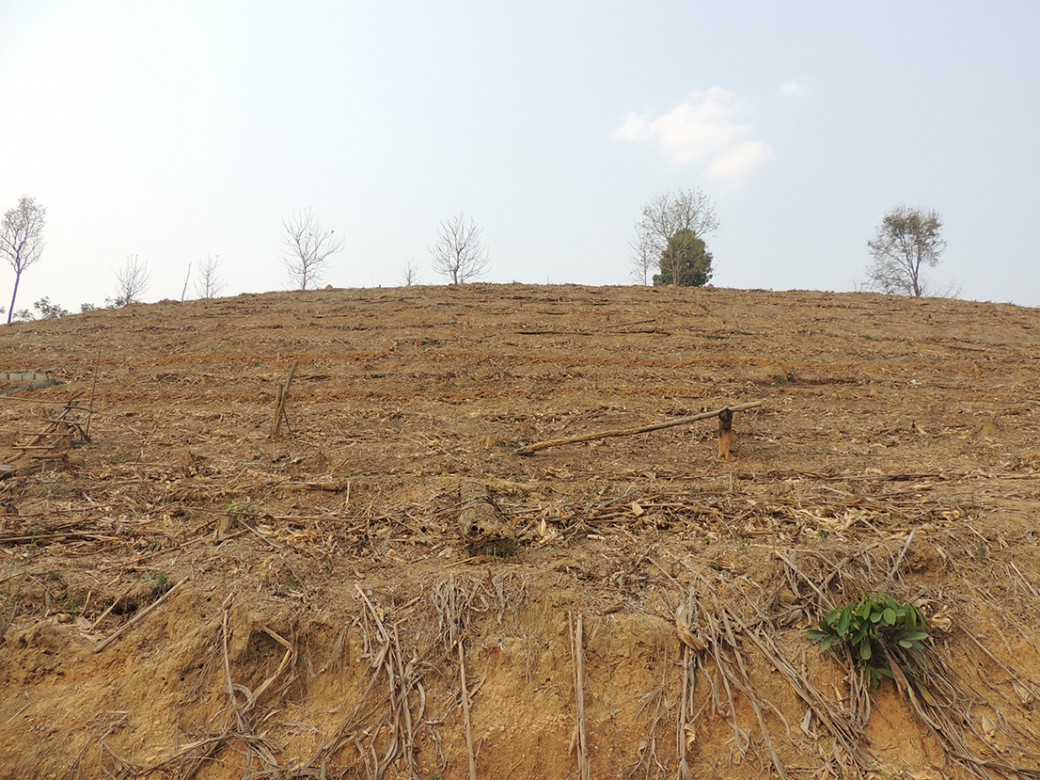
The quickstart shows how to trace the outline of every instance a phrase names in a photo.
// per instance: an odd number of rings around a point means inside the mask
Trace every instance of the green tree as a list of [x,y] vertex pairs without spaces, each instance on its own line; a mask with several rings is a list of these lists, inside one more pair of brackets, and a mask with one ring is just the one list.
[[712,277],[712,255],[707,250],[705,242],[691,229],[681,229],[669,238],[667,245],[660,258],[661,273],[653,276],[653,286],[673,285],[678,286],[704,286]]
[[8,210],[4,215],[0,228],[0,255],[6,259],[15,273],[14,286],[7,320],[9,324],[15,315],[14,307],[22,272],[40,258],[44,244],[42,233],[46,218],[46,208],[37,204],[33,198],[22,196],[17,206]]
[[918,297],[929,294],[928,287],[922,277],[922,266],[936,266],[946,243],[941,236],[942,221],[937,212],[900,206],[887,213],[873,240],[868,241],[868,247],[873,259],[867,270],[867,287],[888,294],[902,294]]
[[644,206],[641,218],[636,226],[636,235],[632,245],[634,251],[633,268],[636,277],[646,283],[646,275],[651,265],[665,254],[676,237],[686,230],[702,239],[717,229],[719,224],[709,197],[699,190],[680,190],[676,193],[666,193],[655,198]]

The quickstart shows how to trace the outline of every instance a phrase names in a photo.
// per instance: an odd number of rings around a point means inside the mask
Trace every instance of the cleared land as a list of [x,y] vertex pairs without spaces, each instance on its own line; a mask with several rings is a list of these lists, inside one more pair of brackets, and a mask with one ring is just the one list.
[[[271,294],[130,308],[0,328],[0,372],[46,372],[61,382],[0,400],[0,777],[467,777],[471,760],[478,777],[676,777],[687,766],[691,777],[1040,777],[1040,557],[1036,528],[1040,507],[1040,311],[1007,305],[798,292],[467,285]],[[882,590],[920,605],[933,624],[924,694],[866,688],[841,653],[821,654],[803,633],[835,604],[856,599],[861,590]],[[718,461],[714,420],[517,455],[517,448],[537,441],[640,426],[759,399],[762,406],[736,414],[737,457]],[[460,537],[460,483],[483,485],[495,516],[516,539],[514,553],[494,557]],[[298,360],[280,435],[271,439],[277,390]]]

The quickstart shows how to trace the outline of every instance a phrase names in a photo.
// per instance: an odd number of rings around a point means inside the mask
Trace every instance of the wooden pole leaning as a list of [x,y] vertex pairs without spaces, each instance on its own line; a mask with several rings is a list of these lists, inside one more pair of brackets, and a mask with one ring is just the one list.
[[275,421],[269,438],[276,438],[279,434],[282,421],[287,417],[285,409],[287,403],[290,390],[295,374],[299,366],[299,360],[293,362],[284,388],[280,383],[277,387]]
[[711,411],[635,428],[618,429],[580,435],[572,437],[549,440],[533,443],[520,448],[514,452],[518,455],[528,455],[538,451],[552,447],[613,437],[629,436],[646,433],[716,417],[726,408],[733,412],[742,411],[761,406],[765,401],[759,400],[730,406]]

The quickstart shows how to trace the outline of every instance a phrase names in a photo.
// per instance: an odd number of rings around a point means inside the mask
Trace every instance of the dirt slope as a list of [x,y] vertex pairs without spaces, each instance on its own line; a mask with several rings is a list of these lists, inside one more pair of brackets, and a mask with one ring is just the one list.
[[[1035,525],[1040,514],[1040,311],[1006,305],[821,293],[474,285],[247,295],[224,300],[140,306],[0,329],[0,373],[48,372],[63,383],[0,399],[0,777],[325,777],[448,778],[477,777],[1040,777],[1040,562]],[[867,688],[843,653],[821,654],[804,630],[865,589],[918,603],[932,623],[924,692]],[[643,425],[755,400],[763,405],[735,416],[739,453],[728,463],[717,458],[715,420],[516,455],[516,448],[536,441]],[[515,554],[493,555],[459,537],[460,481],[486,486],[495,516],[516,539]],[[277,391],[298,360],[280,435],[271,439]]]

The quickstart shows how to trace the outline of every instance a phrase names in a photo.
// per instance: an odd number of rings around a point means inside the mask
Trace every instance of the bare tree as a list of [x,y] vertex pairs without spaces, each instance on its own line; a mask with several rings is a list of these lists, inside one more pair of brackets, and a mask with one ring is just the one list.
[[483,232],[471,218],[468,222],[462,213],[441,223],[441,227],[437,241],[429,250],[433,258],[433,267],[436,272],[449,278],[452,284],[462,284],[481,277],[487,272],[490,262],[488,249],[484,247],[481,238]]
[[[709,234],[717,229],[719,224],[710,199],[701,190],[679,190],[676,194],[668,193],[658,196],[645,205],[642,216],[636,226],[635,246],[639,247],[638,251],[659,259],[664,257],[675,236],[690,233],[702,240]],[[672,284],[679,284],[683,277],[682,268],[676,266],[666,276],[672,280]],[[678,262],[678,254],[672,253]]]
[[11,322],[14,315],[15,302],[22,273],[40,258],[44,245],[42,234],[46,219],[46,208],[36,203],[34,199],[29,197],[22,197],[16,206],[5,213],[0,227],[0,255],[4,256],[15,272],[15,279],[7,321]]
[[283,221],[283,226],[285,230],[283,259],[295,289],[304,290],[316,288],[323,274],[327,261],[331,255],[342,250],[343,242],[334,237],[334,230],[325,231],[310,209]]
[[150,274],[146,264],[140,263],[138,255],[130,255],[124,264],[116,271],[117,285],[117,294],[112,303],[116,308],[140,302],[143,295],[149,284]]
[[400,277],[402,286],[409,287],[420,283],[419,268],[414,258],[407,262],[402,269]]
[[923,265],[935,267],[946,244],[940,233],[942,222],[938,212],[899,206],[885,215],[874,239],[867,243],[873,259],[867,270],[867,287],[887,294],[901,294],[920,297],[930,292],[921,275]]
[[659,262],[660,257],[655,252],[653,244],[645,233],[638,233],[636,238],[632,243],[632,260],[631,275],[635,281],[645,286],[650,285],[651,271]]
[[220,263],[219,256],[214,256],[207,254],[206,258],[200,262],[195,286],[196,292],[200,297],[205,299],[217,297],[226,286],[218,273]]

